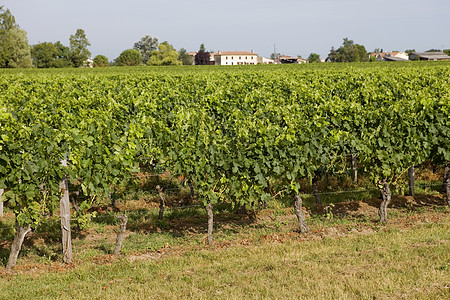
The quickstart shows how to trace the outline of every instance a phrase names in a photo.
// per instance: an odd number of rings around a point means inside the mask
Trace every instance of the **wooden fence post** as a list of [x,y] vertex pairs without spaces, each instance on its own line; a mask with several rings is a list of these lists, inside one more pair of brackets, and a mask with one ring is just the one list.
[[[63,259],[65,263],[73,263],[72,245],[71,240],[70,215],[69,185],[67,176],[64,176],[60,183],[60,192],[62,193],[60,197],[60,215],[61,221],[62,239],[63,255]],[[62,166],[67,167],[67,159],[61,160]]]

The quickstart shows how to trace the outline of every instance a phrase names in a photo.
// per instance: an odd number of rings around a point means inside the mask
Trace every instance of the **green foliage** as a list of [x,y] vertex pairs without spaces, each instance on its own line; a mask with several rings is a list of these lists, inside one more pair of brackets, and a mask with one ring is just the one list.
[[309,63],[318,63],[322,62],[320,60],[320,55],[315,53],[311,53],[308,58]]
[[159,42],[157,37],[153,37],[149,35],[144,35],[141,39],[141,40],[135,43],[133,49],[134,49],[138,50],[142,57],[142,63],[145,64],[149,61],[153,51],[157,50],[159,43]]
[[123,51],[116,60],[117,67],[118,66],[136,66],[141,65],[142,61],[142,59],[141,55],[138,50],[134,49],[129,49]]
[[180,65],[182,61],[178,61],[179,53],[166,41],[158,45],[158,50],[156,50],[152,51],[152,54],[149,61],[146,63],[149,65]]
[[30,48],[25,30],[20,29],[11,13],[9,9],[5,10],[1,6],[0,13],[0,68],[28,68],[32,66],[31,59]]
[[332,203],[328,204],[330,205],[325,206],[325,215],[326,219],[331,220],[332,220],[334,216],[333,211],[333,207],[336,206]]
[[15,18],[12,14],[10,10],[8,9],[5,10],[4,6],[0,6],[0,36],[2,36],[10,30],[14,28],[19,28],[19,27],[16,23]]
[[54,44],[53,43],[43,42],[44,43],[37,44],[32,46],[31,53],[32,60],[35,67],[42,68],[49,68],[53,66],[53,63],[55,58],[57,54],[57,50]]
[[[0,102],[4,109],[0,110],[0,188],[8,188],[5,197],[19,218],[25,222],[34,222],[37,202],[41,212],[51,211],[59,200],[59,180],[66,174],[72,182],[78,181],[85,196],[107,195],[118,186],[126,186],[141,165],[152,165],[175,176],[183,175],[193,183],[199,200],[204,203],[224,204],[235,207],[245,204],[251,207],[270,200],[277,194],[289,195],[303,191],[303,183],[324,170],[336,172],[344,168],[349,156],[357,152],[360,165],[375,183],[381,180],[393,183],[413,164],[420,164],[427,158],[439,165],[450,160],[450,109],[448,99],[450,88],[448,64],[410,64],[395,69],[396,76],[392,76],[392,66],[378,65],[331,66],[319,63],[316,68],[280,67],[260,67],[236,69],[175,68],[111,68],[86,72],[74,70],[57,73],[30,72],[26,75],[6,72],[0,79]],[[60,162],[66,155],[69,167],[62,167]]]
[[187,50],[183,48],[181,48],[179,52],[179,56],[178,58],[182,63],[184,65],[193,65],[193,57],[190,55],[188,55]]
[[369,60],[367,52],[363,45],[356,44],[351,40],[344,38],[343,45],[336,50],[332,48],[329,55],[329,59],[333,62],[365,62]]
[[[48,211],[52,211],[60,196],[59,181],[66,175],[73,181],[78,180],[81,184],[84,195],[91,196],[110,193],[110,187],[125,184],[130,181],[130,172],[138,172],[135,153],[139,148],[133,140],[141,135],[141,131],[134,122],[132,112],[133,107],[124,103],[112,105],[105,95],[101,96],[95,93],[86,98],[79,98],[80,93],[88,93],[93,83],[92,78],[85,78],[81,81],[67,78],[60,79],[50,78],[30,86],[25,82],[20,83],[8,77],[11,88],[21,92],[26,100],[12,96],[13,90],[3,91],[0,101],[6,109],[0,111],[0,186],[8,189],[4,195],[20,222],[36,224]],[[68,167],[62,166],[60,160],[68,156]],[[93,216],[82,215],[84,223]],[[37,214],[36,202],[39,206],[40,214]],[[106,94],[109,89],[105,86]]]
[[70,52],[69,48],[63,45],[59,42],[53,43],[46,42],[34,45],[31,49],[31,55],[33,62],[33,66],[40,68],[59,68],[68,67],[72,65],[70,58]]
[[72,67],[71,54],[69,47],[64,46],[61,42],[60,43],[59,41],[54,44],[57,50],[57,54],[54,63],[55,68],[59,68]]
[[93,61],[94,67],[105,67],[109,66],[109,62],[107,57],[103,55],[97,55],[94,59]]
[[40,68],[59,68],[68,67],[72,66],[70,55],[70,49],[59,42],[53,43],[48,42],[44,42],[39,44],[33,45],[31,49],[31,55],[34,66]]
[[5,67],[12,68],[28,68],[32,67],[30,48],[28,44],[28,40],[25,31],[21,29],[11,29],[2,39],[1,49],[7,53],[9,53],[9,57],[8,57],[6,62]]
[[87,38],[84,29],[77,29],[76,33],[70,36],[70,55],[72,63],[74,67],[82,67],[91,54],[91,52],[87,48],[91,45]]

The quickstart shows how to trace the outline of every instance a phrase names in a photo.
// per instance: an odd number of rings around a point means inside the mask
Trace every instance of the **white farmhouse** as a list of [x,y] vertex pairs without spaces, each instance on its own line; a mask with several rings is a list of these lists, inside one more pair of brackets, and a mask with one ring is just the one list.
[[214,56],[215,64],[218,65],[256,65],[258,62],[258,55],[253,52],[243,51],[220,51],[212,54]]
[[274,64],[275,62],[274,60],[269,58],[263,57],[258,57],[257,60],[258,64]]

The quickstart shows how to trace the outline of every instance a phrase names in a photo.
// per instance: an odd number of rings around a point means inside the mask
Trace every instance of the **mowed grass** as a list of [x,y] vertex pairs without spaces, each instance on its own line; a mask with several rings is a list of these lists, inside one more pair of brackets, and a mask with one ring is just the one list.
[[70,269],[41,274],[30,272],[24,274],[0,276],[0,299],[228,299],[259,299],[263,298],[290,299],[450,299],[450,220],[446,217],[435,223],[422,223],[407,229],[388,226],[382,230],[369,234],[353,234],[336,237],[327,237],[318,240],[288,239],[284,241],[272,240],[263,243],[220,248],[203,246],[189,249],[167,257],[132,260],[128,257],[107,263],[99,264],[94,262],[81,264]]

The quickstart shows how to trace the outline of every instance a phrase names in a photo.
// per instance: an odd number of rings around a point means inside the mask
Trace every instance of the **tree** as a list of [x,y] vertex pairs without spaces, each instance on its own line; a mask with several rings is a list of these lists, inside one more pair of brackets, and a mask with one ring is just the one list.
[[271,54],[270,58],[274,60],[280,57],[282,55],[279,53],[275,53],[275,52]]
[[367,52],[363,45],[356,44],[351,40],[344,38],[343,45],[336,50],[332,47],[328,58],[333,62],[364,62],[369,60]]
[[107,57],[103,55],[98,55],[93,59],[94,67],[104,67],[109,66],[109,62]]
[[34,66],[40,68],[59,68],[68,67],[72,66],[70,59],[70,52],[69,48],[63,45],[59,41],[55,43],[45,42],[34,45],[31,49],[31,55]]
[[71,54],[69,47],[65,46],[59,41],[55,42],[55,46],[57,50],[57,54],[54,63],[55,68],[57,68],[72,67]]
[[171,45],[166,41],[165,41],[158,46],[158,50],[154,50],[150,59],[147,63],[149,65],[180,65],[181,61],[178,60],[179,54],[174,48],[172,45]]
[[195,59],[195,65],[211,65],[212,63],[210,59],[210,53],[202,50],[199,50],[195,56],[194,61]]
[[211,65],[215,63],[210,60],[210,52],[206,52],[205,48],[206,49],[204,44],[202,43],[200,46],[199,50],[195,56],[194,59],[195,65]]
[[139,51],[135,49],[129,49],[123,51],[116,60],[117,67],[118,66],[136,66],[141,65],[142,61],[142,57]]
[[14,16],[11,13],[9,9],[5,10],[4,11],[4,6],[0,6],[0,36],[2,36],[10,30],[14,28],[18,28],[20,27],[16,24]]
[[0,59],[0,67],[13,68],[27,68],[32,67],[32,64],[30,48],[26,34],[24,30],[16,28],[11,28],[2,38],[0,44],[0,50],[3,59]]
[[179,52],[179,56],[178,58],[182,63],[184,65],[193,65],[193,57],[187,53],[187,50],[183,48],[181,48]]
[[444,49],[443,52],[450,56],[450,49]]
[[74,66],[75,67],[79,67],[83,66],[85,61],[88,59],[91,53],[87,48],[91,45],[87,38],[84,29],[77,29],[75,35],[70,35],[70,44],[71,60]]
[[58,51],[58,50],[54,44],[49,42],[44,42],[32,46],[31,51],[31,55],[33,63],[34,66],[40,68],[49,68],[54,67],[54,62],[56,58]]
[[158,48],[159,42],[157,37],[153,37],[149,35],[146,35],[142,37],[140,41],[135,43],[133,49],[135,49],[139,51],[142,57],[142,61],[145,65],[149,61],[151,56],[152,56],[152,52]]
[[308,58],[309,63],[318,63],[322,62],[320,60],[320,55],[315,53],[311,53]]
[[25,31],[19,28],[19,26],[15,23],[15,19],[9,9],[4,10],[2,5],[0,8],[0,68],[23,68],[32,66],[31,59],[30,47],[28,44],[28,40]]

